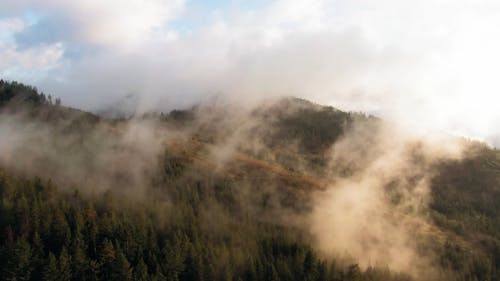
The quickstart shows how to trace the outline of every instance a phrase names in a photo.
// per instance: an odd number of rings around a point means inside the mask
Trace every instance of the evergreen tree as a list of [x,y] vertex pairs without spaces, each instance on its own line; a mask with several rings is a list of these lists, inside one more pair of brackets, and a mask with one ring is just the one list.
[[32,254],[30,245],[27,240],[23,237],[19,237],[16,241],[13,247],[9,250],[7,250],[7,264],[3,268],[4,276],[5,280],[29,280],[33,269],[31,262]]
[[33,247],[32,256],[32,260],[31,262],[33,266],[33,270],[32,279],[37,280],[41,280],[42,278],[42,273],[45,266],[45,258],[44,247],[43,242],[38,232],[33,233],[32,243]]
[[81,246],[74,246],[77,247],[73,250],[72,261],[72,275],[74,280],[78,281],[82,281],[86,280],[87,274],[89,270],[88,263],[89,262],[87,259],[85,252],[82,247],[83,247],[83,245]]
[[133,280],[133,276],[132,271],[130,264],[121,250],[118,248],[116,255],[116,258],[113,264],[113,275],[112,280],[119,280],[126,281]]
[[114,247],[112,242],[107,239],[105,239],[103,243],[103,246],[101,254],[99,261],[99,269],[100,279],[103,280],[113,280],[115,267],[115,262],[116,256]]
[[61,252],[61,253],[59,257],[59,280],[64,281],[68,281],[72,279],[72,271],[71,267],[72,263],[72,260],[68,253],[68,252],[65,247],[64,247]]
[[142,256],[139,261],[134,270],[134,280],[139,281],[145,281],[149,280],[148,273],[148,269],[142,258]]
[[59,273],[58,267],[57,260],[55,256],[52,252],[50,252],[48,258],[48,262],[43,272],[43,280],[46,281],[58,281],[59,279],[60,271]]

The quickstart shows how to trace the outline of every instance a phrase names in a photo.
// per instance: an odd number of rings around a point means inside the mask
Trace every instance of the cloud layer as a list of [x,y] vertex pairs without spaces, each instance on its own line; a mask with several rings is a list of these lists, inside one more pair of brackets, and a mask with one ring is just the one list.
[[62,98],[66,104],[92,110],[98,110],[132,94],[137,96],[139,110],[166,109],[192,104],[212,95],[223,95],[237,100],[251,101],[264,97],[283,95],[295,95],[349,110],[364,110],[421,129],[435,129],[485,140],[497,145],[500,133],[495,126],[500,120],[496,106],[499,102],[495,73],[500,61],[500,41],[495,33],[500,23],[500,4],[490,0],[472,1],[406,1],[386,0],[380,1],[278,0],[254,7],[244,7],[236,1],[230,10],[208,8],[196,15],[204,17],[203,24],[195,24],[189,16],[201,3],[180,0],[158,1],[45,1],[28,0],[0,4],[0,76],[32,83]]

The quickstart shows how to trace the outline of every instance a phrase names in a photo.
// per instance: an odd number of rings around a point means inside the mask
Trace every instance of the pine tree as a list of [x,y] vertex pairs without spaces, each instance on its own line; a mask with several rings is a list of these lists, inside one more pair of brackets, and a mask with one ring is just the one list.
[[113,264],[113,275],[112,280],[128,281],[133,279],[132,268],[131,270],[130,264],[125,256],[119,247],[117,247],[116,254],[116,258]]
[[91,281],[95,281],[99,280],[99,270],[100,268],[98,263],[94,260],[90,260],[88,263],[87,267],[86,265],[85,278],[82,280]]
[[30,245],[27,240],[23,237],[19,237],[16,241],[12,249],[8,251],[7,260],[7,264],[3,267],[4,275],[6,280],[29,280],[33,269],[33,265],[31,264],[31,260],[32,254]]
[[103,243],[103,247],[99,261],[99,271],[100,279],[105,280],[112,280],[113,276],[113,268],[116,257],[115,250],[113,244],[107,239],[105,239]]
[[86,225],[85,229],[87,230],[86,236],[88,237],[88,246],[89,256],[92,260],[97,258],[97,236],[99,232],[99,230],[97,222],[97,214],[94,208],[92,201],[91,201],[86,211]]
[[304,276],[304,280],[316,280],[317,276],[315,260],[314,254],[313,254],[312,250],[308,250],[304,259],[303,267]]
[[38,232],[33,233],[32,243],[33,247],[32,254],[32,258],[33,272],[32,279],[37,280],[38,280],[42,279],[42,275],[43,269],[45,266],[45,257],[43,241],[42,241]]
[[72,276],[71,263],[71,258],[68,253],[65,247],[64,247],[61,252],[60,256],[59,257],[59,272],[60,276],[59,280],[63,281],[67,281],[71,280]]
[[51,249],[59,253],[63,247],[68,247],[71,241],[71,230],[66,218],[65,214],[61,207],[57,207],[54,211],[54,218],[51,229]]
[[139,261],[134,270],[134,280],[139,281],[144,281],[148,280],[148,269],[142,257],[141,257]]
[[274,265],[271,265],[269,269],[269,272],[267,277],[266,280],[271,281],[280,281],[280,278],[278,273]]
[[353,264],[348,267],[346,274],[346,280],[349,281],[357,281],[361,279],[361,271],[359,266],[357,265],[359,264]]
[[156,270],[154,275],[152,279],[152,280],[157,281],[168,281],[166,280],[173,281],[178,281],[180,280],[176,277],[178,276],[174,276],[174,278],[167,278],[161,271],[159,267],[156,267]]
[[72,246],[72,271],[73,279],[76,280],[85,280],[86,273],[88,270],[88,262],[84,248],[84,241],[77,238],[76,237],[73,241]]
[[43,272],[43,280],[46,281],[57,281],[59,277],[59,272],[57,262],[55,255],[51,252],[50,251],[48,259],[48,262]]
[[250,259],[249,264],[247,270],[245,274],[245,280],[250,281],[254,281],[258,280],[255,265],[255,263],[253,259]]

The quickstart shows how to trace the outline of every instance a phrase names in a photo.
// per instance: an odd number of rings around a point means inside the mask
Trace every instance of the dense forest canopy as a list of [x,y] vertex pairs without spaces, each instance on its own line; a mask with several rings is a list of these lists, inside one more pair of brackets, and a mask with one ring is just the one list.
[[377,118],[359,113],[350,113],[293,98],[269,101],[255,108],[207,105],[164,113],[153,113],[121,119],[111,119],[63,106],[60,99],[41,93],[32,86],[0,80],[0,280],[350,280],[500,280],[500,152],[484,144],[452,137],[436,141],[397,130]]

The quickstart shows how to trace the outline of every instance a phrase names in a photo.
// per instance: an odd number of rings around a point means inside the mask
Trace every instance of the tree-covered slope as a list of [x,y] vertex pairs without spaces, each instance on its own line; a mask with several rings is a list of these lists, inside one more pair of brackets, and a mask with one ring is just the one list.
[[[163,113],[153,113],[128,119],[107,119],[66,107],[28,86],[3,80],[0,84],[0,223],[0,280],[374,280],[499,280],[500,242],[500,157],[497,151],[482,144],[462,140],[463,154],[453,158],[429,156],[419,141],[405,143],[394,168],[379,165],[395,160],[387,153],[400,149],[380,141],[383,121],[361,114],[345,112],[292,98],[270,102],[261,107],[243,110],[209,105]],[[329,253],[318,244],[316,234],[310,231],[321,198],[342,189],[347,184],[353,190],[364,183],[367,174],[374,189],[379,178],[384,193],[362,199],[383,202],[389,213],[381,213],[382,220],[395,214],[404,222],[408,216],[424,222],[425,229],[414,230],[403,223],[386,231],[402,228],[413,234],[412,248],[426,263],[405,265],[404,271],[384,259],[365,265],[361,258],[348,252]],[[344,225],[336,225],[338,229],[353,227],[346,224],[358,224],[349,210],[367,202],[357,199],[335,209]],[[424,183],[428,201],[420,211],[403,204],[405,196],[421,196],[412,189]],[[370,243],[382,244],[371,236],[371,240],[353,237],[354,247],[370,249]],[[343,246],[341,237],[333,236],[333,246]],[[402,260],[408,256],[403,251],[394,255]],[[371,233],[369,219],[365,231]],[[397,136],[382,134],[390,140]],[[322,224],[339,223],[326,220]]]

